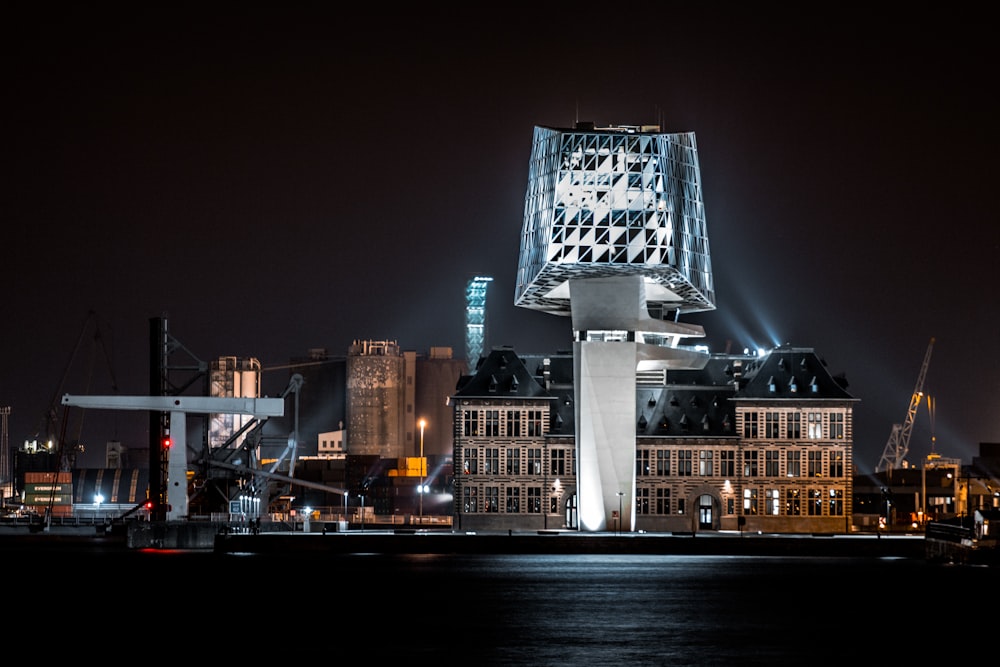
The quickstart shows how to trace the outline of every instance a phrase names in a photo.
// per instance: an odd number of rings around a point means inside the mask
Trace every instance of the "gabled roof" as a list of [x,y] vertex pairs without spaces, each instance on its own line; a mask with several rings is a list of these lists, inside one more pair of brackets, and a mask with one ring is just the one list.
[[812,399],[830,399],[857,400],[847,392],[848,383],[844,375],[832,376],[828,370],[825,362],[810,348],[802,348],[785,345],[773,349],[762,356],[753,359],[743,367],[736,399],[791,399],[795,400]]
[[[832,376],[812,349],[783,346],[761,356],[713,354],[703,368],[667,371],[664,384],[638,384],[636,388],[636,432],[637,436],[696,437],[735,437],[736,402],[743,400],[765,400],[780,399],[804,401],[823,399],[856,400],[846,391],[847,379]],[[552,400],[552,435],[572,435],[575,431],[573,359],[572,352],[565,351],[550,355],[517,355],[511,347],[496,347],[480,361],[475,373],[460,379],[455,398],[540,398]]]
[[536,377],[528,370],[520,357],[509,347],[494,347],[489,354],[481,359],[474,374],[460,378],[455,397],[483,397],[552,398]]

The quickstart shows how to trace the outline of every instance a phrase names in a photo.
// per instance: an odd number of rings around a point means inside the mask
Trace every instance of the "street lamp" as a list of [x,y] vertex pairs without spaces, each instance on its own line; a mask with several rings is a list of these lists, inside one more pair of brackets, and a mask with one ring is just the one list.
[[622,516],[623,504],[623,500],[624,492],[619,491],[616,495],[619,497],[619,509],[617,521],[616,526],[616,534],[620,533],[620,525]]
[[422,525],[423,509],[423,496],[425,491],[424,486],[425,469],[424,454],[424,435],[426,424],[426,420],[422,417],[419,421],[420,433],[420,450],[419,457],[420,474],[419,497],[419,510],[420,522]]

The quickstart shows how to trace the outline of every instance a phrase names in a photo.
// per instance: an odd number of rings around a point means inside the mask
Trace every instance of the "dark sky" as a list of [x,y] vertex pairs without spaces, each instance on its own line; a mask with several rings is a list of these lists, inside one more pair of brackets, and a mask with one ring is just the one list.
[[[9,14],[2,38],[4,158],[3,241],[4,326],[0,330],[0,406],[10,406],[9,442],[32,439],[61,394],[148,394],[149,319],[166,316],[170,331],[196,358],[258,357],[267,370],[317,347],[342,355],[355,339],[395,340],[409,351],[447,345],[464,356],[464,286],[474,274],[494,276],[488,299],[488,342],[535,354],[570,347],[570,320],[512,306],[533,126],[569,127],[579,118],[603,125],[660,123],[665,131],[696,132],[716,288],[717,310],[686,318],[703,326],[713,351],[787,343],[816,349],[834,373],[844,373],[856,398],[855,464],[862,473],[878,464],[894,423],[903,423],[931,336],[936,339],[924,386],[937,409],[919,408],[909,448],[914,462],[931,451],[969,461],[981,442],[1000,442],[1000,314],[998,310],[1000,235],[994,185],[998,151],[997,48],[986,13],[830,11],[797,16],[735,4],[660,2],[647,12],[572,7],[562,13],[514,3],[458,12],[424,4],[422,10],[321,10],[275,2],[265,9],[150,6]],[[79,432],[91,455],[109,439],[145,445],[145,413],[88,414]],[[288,370],[273,369],[263,383],[270,396],[284,388]]]

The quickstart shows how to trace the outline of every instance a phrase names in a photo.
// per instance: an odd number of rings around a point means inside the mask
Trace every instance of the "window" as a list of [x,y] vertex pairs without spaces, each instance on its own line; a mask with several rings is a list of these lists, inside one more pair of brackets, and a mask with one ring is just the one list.
[[772,477],[778,477],[780,474],[780,451],[776,450],[769,450],[765,452],[765,476]]
[[550,455],[551,475],[566,475],[566,450],[562,449],[552,449]]
[[658,488],[656,491],[656,514],[662,515],[666,515],[670,514],[670,488]]
[[736,452],[733,450],[725,450],[720,452],[720,473],[723,477],[732,478],[736,476]]
[[743,509],[744,515],[757,515],[758,511],[757,505],[758,499],[758,493],[756,488],[745,488],[743,491]]
[[808,492],[809,499],[807,507],[809,516],[822,516],[822,503],[823,499],[820,489],[809,489]]
[[657,450],[656,471],[657,476],[670,476],[670,450]]
[[516,487],[506,487],[506,513],[520,513],[520,489]]
[[799,489],[786,489],[785,496],[785,514],[791,516],[797,516],[801,514],[800,491]]
[[786,438],[795,440],[801,439],[802,435],[801,424],[801,413],[795,412],[787,414],[787,418],[786,429],[787,433]]
[[506,453],[506,474],[511,475],[517,475],[521,474],[520,465],[520,448],[507,448]]
[[515,410],[513,411],[506,411],[504,412],[506,423],[506,435],[509,437],[521,437],[521,415],[520,411]]
[[743,415],[744,423],[744,429],[743,438],[758,438],[758,417],[757,413],[746,413]]
[[735,499],[732,497],[728,497],[726,500],[726,513],[732,516],[735,512]]
[[768,489],[765,493],[765,513],[768,515],[778,515],[781,504],[780,489]]
[[699,450],[699,476],[713,476],[713,450]]
[[649,476],[651,471],[650,464],[650,450],[637,450],[636,455],[636,476]]
[[543,435],[542,428],[543,422],[542,418],[543,414],[541,410],[529,410],[527,413],[528,423],[527,425],[528,437],[537,437]]
[[527,451],[527,463],[528,467],[527,472],[528,475],[542,475],[542,450],[539,448],[529,448]]
[[801,451],[795,450],[786,452],[786,473],[788,477],[797,477],[801,476]]
[[500,466],[499,448],[484,448],[484,461],[483,472],[488,475],[501,473]]
[[678,450],[678,463],[677,474],[680,476],[692,476],[693,468],[693,459],[692,450]]
[[477,411],[471,410],[466,410],[464,413],[464,425],[463,432],[466,437],[475,437],[479,436],[479,416]]
[[830,421],[830,439],[844,439],[845,435],[845,415],[842,413],[832,413],[829,415]]
[[470,448],[465,449],[464,474],[473,475],[478,474],[478,448]]
[[758,451],[743,451],[743,475],[746,477],[755,477],[759,475]]
[[499,420],[499,410],[487,410],[485,413],[485,435],[488,437],[496,437],[500,435]]
[[844,452],[838,449],[830,450],[829,463],[829,477],[840,478],[844,477]]
[[476,487],[465,487],[464,492],[464,511],[467,513],[474,513],[478,512],[478,491]]
[[808,430],[807,437],[810,439],[822,439],[822,413],[816,412],[808,412]]
[[682,496],[677,499],[677,514],[681,514],[681,515],[685,513],[685,500]]
[[808,451],[808,475],[811,477],[821,477],[823,474],[822,455],[822,451]]
[[636,488],[636,514],[646,515],[650,514],[650,490],[647,488]]
[[834,516],[844,516],[844,491],[841,489],[829,489],[829,515]]
[[499,512],[499,487],[485,487],[484,512],[491,513],[495,513]]
[[780,413],[776,412],[767,412],[765,415],[765,437],[769,439],[778,439],[780,436],[779,428],[780,424]]
[[527,513],[541,513],[542,501],[542,491],[541,487],[527,487]]

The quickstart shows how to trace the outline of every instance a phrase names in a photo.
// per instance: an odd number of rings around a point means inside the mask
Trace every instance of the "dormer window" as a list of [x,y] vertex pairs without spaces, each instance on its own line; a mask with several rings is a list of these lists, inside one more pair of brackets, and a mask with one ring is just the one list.
[[785,363],[784,358],[780,358],[778,362],[778,368],[781,370],[785,370]]
[[797,393],[797,385],[796,381],[794,377],[792,377],[789,384],[789,391],[793,393]]
[[515,392],[518,390],[519,384],[517,379],[516,376],[511,378],[510,389],[511,392]]
[[768,381],[768,387],[770,392],[773,393],[776,391],[776,386],[775,381],[773,376],[771,376]]
[[813,393],[819,392],[818,391],[818,389],[817,380],[815,376],[813,376],[810,382],[810,388]]
[[648,406],[653,408],[656,404],[656,400],[651,394],[648,401]]
[[710,430],[710,421],[708,415],[706,415],[708,414],[704,415],[701,421],[703,430],[707,432],[708,431]]
[[647,427],[648,423],[644,415],[641,415],[638,421],[638,428],[639,430],[643,430]]
[[698,405],[698,401],[696,396],[692,396],[688,404],[692,407],[697,407]]
[[679,402],[675,395],[671,395],[669,402],[670,405],[675,407],[679,405]]
[[492,394],[496,392],[499,384],[497,379],[495,376],[491,375],[489,386],[489,390]]

